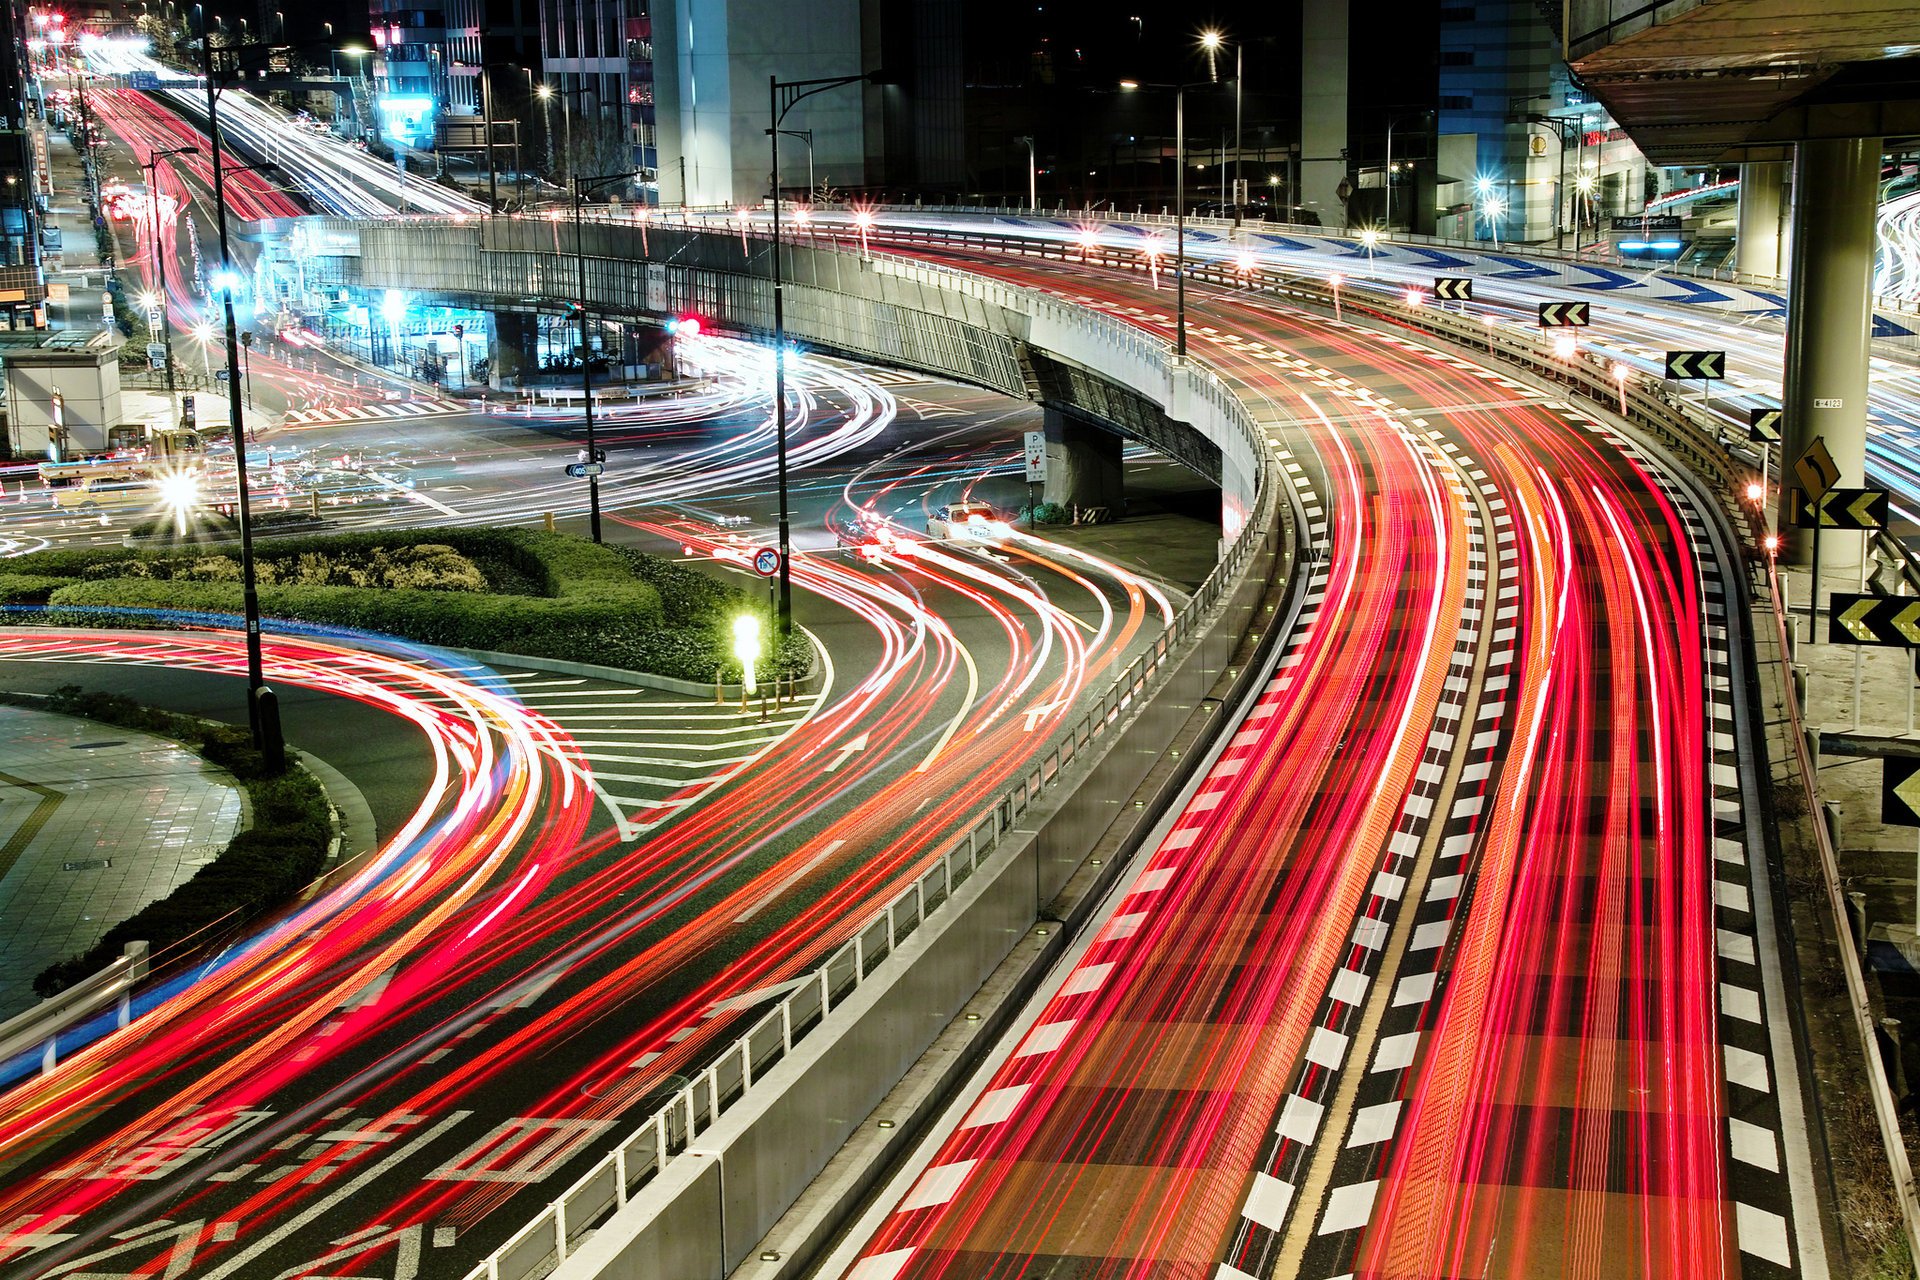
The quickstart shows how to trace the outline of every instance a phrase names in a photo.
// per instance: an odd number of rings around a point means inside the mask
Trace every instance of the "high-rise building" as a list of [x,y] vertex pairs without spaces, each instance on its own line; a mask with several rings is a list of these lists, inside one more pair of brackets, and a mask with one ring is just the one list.
[[643,185],[656,167],[653,23],[647,0],[539,0],[538,44],[541,126],[554,157],[553,169],[562,174],[596,174],[638,169]]
[[34,327],[45,297],[41,260],[40,223],[36,194],[39,180],[34,161],[33,139],[28,127],[27,80],[29,24],[27,5],[10,4],[4,42],[0,42],[0,322],[8,328]]

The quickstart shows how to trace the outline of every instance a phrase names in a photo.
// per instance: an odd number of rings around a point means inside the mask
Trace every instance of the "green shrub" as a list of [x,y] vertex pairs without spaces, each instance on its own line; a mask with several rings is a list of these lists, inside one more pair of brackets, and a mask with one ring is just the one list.
[[[764,613],[763,598],[682,564],[570,536],[513,528],[374,531],[274,537],[255,556],[262,610],[271,617],[389,634],[424,644],[598,664],[704,682],[720,667],[728,680],[738,680],[739,666],[731,655],[731,618],[742,612]],[[125,626],[125,608],[231,615],[242,611],[236,561],[230,548],[164,548],[40,552],[18,558],[9,565],[29,602],[48,604],[43,621],[65,625]],[[804,636],[786,641],[765,668],[765,674],[805,674],[813,657]]]

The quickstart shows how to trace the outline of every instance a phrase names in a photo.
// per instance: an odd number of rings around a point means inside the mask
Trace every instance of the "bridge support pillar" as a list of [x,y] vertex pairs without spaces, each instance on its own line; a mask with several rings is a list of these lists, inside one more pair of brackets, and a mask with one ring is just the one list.
[[[1791,563],[1812,564],[1811,532],[1787,529],[1785,502],[1794,482],[1792,464],[1815,438],[1822,438],[1839,471],[1838,487],[1863,487],[1876,225],[1881,138],[1800,141],[1794,163],[1792,203],[1792,254],[1785,367],[1781,526]],[[1858,572],[1865,535],[1830,531],[1821,538],[1822,587],[1846,590],[1845,571]]]
[[1741,166],[1735,251],[1737,269],[1745,273],[1776,277],[1782,274],[1781,236],[1782,194],[1786,166],[1780,162],[1749,162]]
[[1123,442],[1119,435],[1085,423],[1049,408],[1044,411],[1044,427],[1046,438],[1047,474],[1043,495],[1044,501],[1082,508],[1103,508],[1114,518],[1124,511]]
[[529,312],[499,310],[494,313],[492,339],[489,353],[492,385],[495,390],[513,390],[521,374],[538,372],[540,368],[538,349],[538,316]]

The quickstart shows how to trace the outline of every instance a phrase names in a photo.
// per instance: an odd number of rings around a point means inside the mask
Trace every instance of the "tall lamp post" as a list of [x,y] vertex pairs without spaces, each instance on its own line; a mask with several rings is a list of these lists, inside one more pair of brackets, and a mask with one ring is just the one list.
[[241,379],[238,375],[239,343],[233,296],[237,281],[232,269],[217,109],[222,79],[238,72],[239,48],[215,48],[209,32],[201,37],[207,108],[207,123],[221,265],[216,278],[222,283],[227,357],[229,408],[237,481],[237,509],[241,543],[243,606],[248,673],[248,712],[254,746],[262,753],[271,771],[284,766],[284,746],[274,693],[264,683],[260,614],[253,549]]
[[560,167],[563,181],[571,181],[572,168],[574,160],[572,146],[571,121],[571,101],[577,98],[582,99],[582,111],[584,115],[584,98],[591,94],[598,104],[598,92],[594,86],[585,85],[556,90],[543,82],[535,91],[537,97],[545,101],[557,96],[561,98],[563,105],[563,134],[564,162]]
[[165,385],[176,425],[180,422],[181,407],[177,399],[171,340],[170,312],[160,240],[160,205],[156,183],[158,167],[161,161],[174,156],[199,153],[197,145],[188,145],[152,152],[143,167],[147,172],[148,207],[152,233],[155,280],[160,315],[165,367]]
[[572,186],[579,311],[579,339],[589,487],[591,539],[597,543],[602,542],[602,532],[598,473],[591,469],[601,461],[596,442],[591,393],[591,355],[586,312],[586,282],[582,208],[586,195],[599,188],[636,177],[638,170],[574,178]]
[[1184,121],[1184,97],[1189,88],[1211,87],[1217,82],[1211,81],[1175,84],[1150,84],[1127,80],[1120,82],[1121,89],[1130,91],[1145,88],[1174,91],[1176,98],[1176,244],[1175,267],[1176,289],[1176,358],[1184,362],[1187,355],[1187,339],[1184,302],[1184,222],[1185,204],[1184,200],[1186,159]]
[[[1243,55],[1243,45],[1237,41],[1232,44],[1235,55],[1234,77],[1235,93],[1235,123],[1233,172],[1233,208],[1232,225],[1237,230],[1242,224],[1244,199],[1241,187]],[[1201,44],[1208,54],[1210,79],[1217,83],[1218,79],[1215,57],[1225,43],[1224,35],[1215,29],[1202,32]]]
[[818,188],[815,178],[813,130],[781,130],[781,135],[805,141],[808,153],[808,174],[809,180],[808,189],[809,193],[808,198],[809,204],[817,198]]
[[1035,139],[1030,135],[1016,138],[1015,141],[1024,144],[1029,151],[1029,194],[1028,211],[1030,215],[1037,213],[1037,150]]
[[779,571],[777,634],[782,639],[791,634],[790,524],[787,452],[787,406],[785,392],[785,346],[781,244],[781,204],[779,186],[779,140],[785,115],[802,100],[827,90],[859,83],[882,84],[884,72],[877,70],[863,74],[781,82],[776,75],[769,75],[769,135],[771,149],[772,215],[772,270],[774,317],[774,347]]

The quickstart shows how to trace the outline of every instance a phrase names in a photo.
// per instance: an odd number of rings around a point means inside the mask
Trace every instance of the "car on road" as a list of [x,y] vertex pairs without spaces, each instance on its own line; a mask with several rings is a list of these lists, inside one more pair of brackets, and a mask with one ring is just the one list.
[[893,538],[887,523],[884,519],[864,512],[855,512],[851,514],[834,518],[831,522],[838,546],[854,550],[884,546]]
[[994,541],[1009,532],[1004,518],[987,502],[968,500],[936,507],[928,519],[927,530],[930,537],[946,540]]

